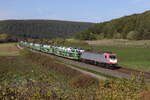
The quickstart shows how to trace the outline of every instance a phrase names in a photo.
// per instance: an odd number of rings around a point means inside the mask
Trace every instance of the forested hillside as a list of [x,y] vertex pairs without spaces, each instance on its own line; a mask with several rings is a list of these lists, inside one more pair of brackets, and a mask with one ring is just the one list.
[[130,16],[126,16],[118,19],[116,19],[106,22],[96,24],[92,27],[88,28],[87,30],[80,33],[81,34],[76,35],[76,38],[85,40],[100,39],[107,38],[124,39],[137,40],[146,39],[150,39],[150,11],[147,11],[141,14],[135,14]]
[[0,34],[8,34],[12,36],[22,37],[27,38],[47,38],[60,37],[64,37],[71,36],[84,30],[88,28],[94,24],[92,23],[77,22],[65,21],[48,20],[6,20],[4,21],[0,21]]

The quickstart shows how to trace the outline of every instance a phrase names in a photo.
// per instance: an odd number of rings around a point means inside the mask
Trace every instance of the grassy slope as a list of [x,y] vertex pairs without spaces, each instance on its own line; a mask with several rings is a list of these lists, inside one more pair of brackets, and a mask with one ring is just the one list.
[[[5,99],[2,97],[9,97],[10,93],[11,95],[15,95],[11,97],[17,97],[17,98],[21,97],[20,94],[22,91],[26,97],[22,97],[22,99],[25,98],[29,98],[33,100],[36,96],[41,99],[47,98],[51,98],[52,100],[55,98],[63,98],[63,100],[67,100],[64,98],[72,97],[69,95],[73,95],[75,91],[83,91],[81,92],[88,91],[89,87],[90,91],[87,93],[93,93],[91,92],[95,90],[98,85],[98,81],[95,80],[95,79],[85,75],[75,70],[73,70],[69,68],[62,64],[57,63],[52,59],[50,59],[44,56],[40,56],[39,54],[32,54],[30,55],[18,56],[10,57],[4,56],[6,57],[0,57],[0,84],[0,99]],[[45,92],[43,93],[44,97],[42,96],[41,91]],[[30,94],[27,93],[30,92]],[[37,98],[34,99],[37,100]],[[87,89],[83,89],[86,88],[87,88]]]

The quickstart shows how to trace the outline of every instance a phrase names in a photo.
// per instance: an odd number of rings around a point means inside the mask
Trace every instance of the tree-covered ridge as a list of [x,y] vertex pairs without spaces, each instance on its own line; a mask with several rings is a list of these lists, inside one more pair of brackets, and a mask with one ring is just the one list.
[[60,37],[64,37],[71,36],[84,30],[88,28],[93,25],[93,23],[77,22],[65,21],[49,20],[6,20],[4,21],[0,21],[0,34],[9,34],[13,36],[29,38],[49,38]]
[[84,39],[96,39],[109,38],[126,39],[134,39],[138,40],[143,39],[150,39],[150,11],[147,11],[141,14],[135,14],[130,16],[126,16],[118,19],[116,19],[109,21],[101,23],[96,24],[92,27],[88,28],[87,30],[80,33],[81,34],[76,35],[77,38]]

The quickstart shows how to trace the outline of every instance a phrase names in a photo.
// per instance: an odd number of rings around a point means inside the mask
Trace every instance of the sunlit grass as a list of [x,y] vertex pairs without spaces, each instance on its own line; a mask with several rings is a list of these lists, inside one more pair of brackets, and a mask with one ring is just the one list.
[[20,53],[17,51],[13,51],[9,52],[0,52],[0,56],[4,56],[13,55],[18,55]]
[[0,48],[7,47],[11,47],[16,46],[17,43],[0,43]]

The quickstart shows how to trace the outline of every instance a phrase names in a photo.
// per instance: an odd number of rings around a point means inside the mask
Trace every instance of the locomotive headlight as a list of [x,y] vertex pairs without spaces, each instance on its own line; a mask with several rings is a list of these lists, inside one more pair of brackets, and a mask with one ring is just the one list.
[[117,63],[117,59],[110,59],[110,62],[113,63]]

